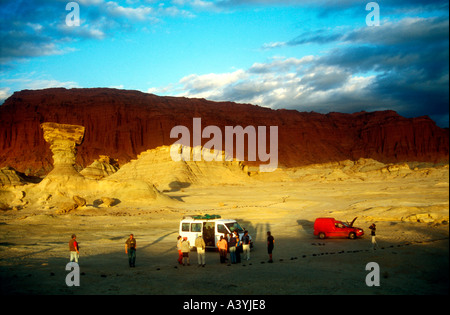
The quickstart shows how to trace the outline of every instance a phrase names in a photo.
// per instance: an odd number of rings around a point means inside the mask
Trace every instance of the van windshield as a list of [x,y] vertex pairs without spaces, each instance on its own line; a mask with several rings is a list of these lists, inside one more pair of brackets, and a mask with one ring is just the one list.
[[232,222],[234,223],[225,223],[225,224],[228,228],[231,231],[229,232],[234,232],[236,230],[240,233],[244,232],[243,231],[243,230],[240,225],[236,222]]
[[336,226],[340,228],[345,228],[343,227],[347,228],[350,228],[349,224],[339,221],[335,223]]

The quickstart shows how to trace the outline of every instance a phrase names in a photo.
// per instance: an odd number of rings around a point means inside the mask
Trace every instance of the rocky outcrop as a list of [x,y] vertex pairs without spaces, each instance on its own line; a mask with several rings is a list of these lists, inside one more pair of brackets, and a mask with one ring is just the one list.
[[[108,89],[55,89],[16,91],[0,108],[0,167],[10,166],[27,175],[46,175],[52,170],[52,154],[45,142],[40,124],[46,122],[84,126],[86,131],[83,146],[78,148],[75,169],[80,170],[91,164],[102,154],[118,160],[120,166],[137,157],[141,153],[164,145],[169,146],[177,140],[170,138],[171,129],[179,124],[192,130],[193,118],[201,117],[202,127],[211,125],[218,126],[224,134],[225,126],[278,126],[278,161],[280,166],[291,167],[363,158],[372,158],[384,163],[396,163],[406,161],[433,162],[448,162],[449,148],[449,130],[440,128],[428,117],[405,118],[392,111],[346,114],[336,113],[324,114],[299,112],[294,110],[274,110],[253,105],[171,97],[161,97],[136,91]],[[202,146],[210,139],[203,139]]]
[[26,181],[17,171],[10,167],[4,167],[0,169],[0,187],[5,186],[18,186],[22,185],[26,183]]
[[[240,161],[223,161],[200,162],[191,160],[187,161],[182,160],[178,161],[173,161],[170,155],[170,147],[166,146],[162,146],[155,149],[149,150],[142,153],[136,159],[131,161],[122,167],[114,174],[106,179],[120,182],[134,180],[139,180],[154,185],[159,191],[177,191],[190,186],[191,184],[206,185],[211,186],[218,185],[244,183],[250,180],[247,169]],[[191,157],[201,148],[197,147],[195,148],[181,148],[189,152],[188,153]],[[215,154],[224,155],[224,151],[214,152]]]
[[96,179],[98,180],[109,176],[113,174],[118,171],[119,167],[117,161],[107,156],[100,155],[99,159],[94,161],[92,164],[82,170],[80,174],[87,178]]

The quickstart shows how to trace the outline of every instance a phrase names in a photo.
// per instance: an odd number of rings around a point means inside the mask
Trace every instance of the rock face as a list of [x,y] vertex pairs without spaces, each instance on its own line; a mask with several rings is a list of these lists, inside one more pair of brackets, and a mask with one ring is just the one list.
[[[363,158],[371,158],[384,163],[394,163],[408,161],[433,162],[448,162],[449,148],[449,130],[440,128],[428,117],[405,118],[392,111],[347,114],[333,113],[328,114],[304,113],[293,110],[274,110],[253,105],[171,97],[161,97],[136,91],[108,89],[57,89],[27,90],[14,93],[0,108],[0,167],[10,166],[26,175],[44,175],[52,171],[52,155],[39,124],[46,122],[84,126],[86,131],[83,145],[79,147],[75,167],[79,170],[91,164],[101,155],[107,155],[122,165],[137,157],[141,153],[164,145],[169,146],[179,139],[170,138],[172,128],[179,125],[189,127],[192,135],[193,117],[201,118],[202,127],[218,126],[223,134],[226,126],[278,126],[278,161],[280,166],[291,167]],[[203,139],[202,146],[210,139]]]
[[12,168],[10,167],[4,167],[0,169],[0,187],[5,186],[13,186],[22,185],[27,182]]

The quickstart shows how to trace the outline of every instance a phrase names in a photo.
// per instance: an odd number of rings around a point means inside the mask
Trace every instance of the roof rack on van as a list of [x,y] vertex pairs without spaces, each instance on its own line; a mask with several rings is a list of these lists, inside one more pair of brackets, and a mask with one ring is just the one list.
[[208,220],[219,219],[222,217],[219,215],[211,215],[208,214],[204,215],[192,215],[184,216],[183,219],[188,219],[190,218],[196,220]]

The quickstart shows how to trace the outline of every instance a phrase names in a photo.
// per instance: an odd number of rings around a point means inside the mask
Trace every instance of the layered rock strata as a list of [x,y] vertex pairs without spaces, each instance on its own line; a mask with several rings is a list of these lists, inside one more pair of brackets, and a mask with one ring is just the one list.
[[[449,130],[438,127],[429,117],[405,118],[392,111],[372,112],[363,112],[351,114],[332,113],[324,114],[299,112],[294,110],[274,110],[253,105],[172,97],[161,97],[136,91],[97,88],[93,89],[73,89],[55,88],[42,90],[26,90],[14,93],[0,108],[0,167],[10,166],[27,175],[44,175],[52,170],[52,156],[42,134],[41,123],[50,121],[62,124],[82,125],[87,129],[83,147],[79,148],[76,160],[76,169],[82,169],[91,164],[101,155],[107,155],[124,165],[145,151],[164,145],[169,146],[177,140],[170,137],[171,129],[179,125],[189,127],[192,135],[193,117],[201,118],[202,126],[218,126],[223,134],[226,126],[278,126],[279,166],[292,167],[364,158],[371,158],[384,163],[395,163],[407,161],[429,162],[433,163],[448,162],[449,148]],[[210,139],[203,139],[203,145]]]

